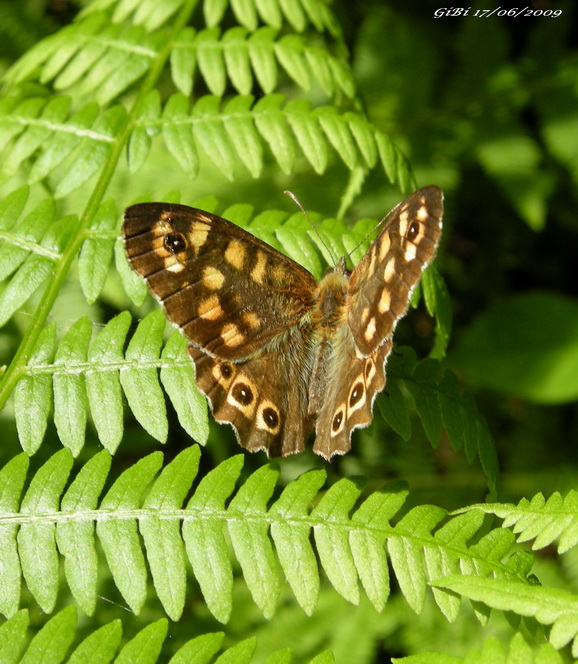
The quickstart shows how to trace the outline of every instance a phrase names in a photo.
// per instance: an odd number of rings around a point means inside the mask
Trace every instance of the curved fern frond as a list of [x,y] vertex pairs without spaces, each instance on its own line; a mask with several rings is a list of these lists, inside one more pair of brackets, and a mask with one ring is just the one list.
[[[84,637],[80,643],[76,643],[77,614],[74,607],[70,606],[53,615],[40,630],[26,643],[29,615],[27,610],[20,610],[0,627],[0,660],[5,664],[20,662],[35,664],[40,661],[61,662],[65,660],[69,664],[82,664],[95,661],[105,664],[113,661],[124,664],[135,662],[154,664],[158,661],[165,661],[171,664],[210,664],[222,649],[224,632],[205,633],[180,644],[171,642],[169,648],[164,647],[168,633],[169,625],[167,619],[161,619],[146,626],[121,646],[123,623],[118,619],[107,623]],[[219,660],[247,664],[252,661],[257,642],[256,638],[248,638],[224,650]],[[326,651],[309,661],[319,664],[330,664],[334,661],[330,652]],[[271,653],[268,661],[285,662],[290,652],[277,650]],[[165,658],[172,654],[170,660]]]
[[105,12],[93,12],[85,18],[51,36],[27,52],[5,76],[7,85],[17,86],[34,73],[43,85],[52,85],[54,89],[82,99],[93,97],[100,105],[108,104],[149,73],[160,53],[169,45],[172,81],[178,90],[188,96],[192,95],[196,74],[200,75],[203,83],[213,95],[224,95],[228,82],[241,95],[249,94],[256,82],[267,94],[276,88],[280,68],[295,83],[304,90],[310,90],[312,80],[316,80],[325,94],[332,96],[338,91],[351,98],[355,95],[355,87],[350,69],[327,48],[312,45],[311,40],[297,34],[280,35],[280,29],[272,27],[233,27],[223,32],[216,26],[198,30],[188,27],[183,28],[171,42],[170,29],[112,22]]
[[397,664],[467,664],[475,662],[482,664],[508,664],[516,662],[527,664],[562,664],[562,658],[550,643],[542,643],[537,646],[531,646],[519,632],[511,640],[504,651],[505,644],[495,637],[490,637],[484,641],[483,646],[473,648],[463,657],[456,656],[445,653],[425,652],[391,660]]
[[517,505],[492,503],[475,505],[467,509],[472,510],[479,509],[486,513],[495,515],[503,520],[502,528],[510,528],[517,536],[517,542],[525,542],[533,540],[532,549],[539,550],[558,541],[557,547],[558,553],[564,553],[578,544],[578,492],[571,489],[564,498],[558,491],[554,493],[546,500],[541,492],[529,500],[523,497]]
[[443,509],[427,505],[414,508],[392,525],[409,492],[398,482],[368,496],[360,504],[361,482],[344,478],[331,487],[311,509],[325,478],[324,471],[310,471],[289,484],[269,508],[280,470],[268,464],[251,475],[237,491],[243,456],[229,458],[202,478],[183,507],[199,468],[199,447],[185,449],[159,473],[163,455],[158,451],[142,459],[119,475],[98,505],[110,466],[110,456],[103,450],[86,463],[69,487],[65,489],[73,461],[68,449],[56,453],[37,471],[20,503],[28,462],[24,455],[14,458],[0,473],[2,535],[8,555],[3,556],[3,583],[0,589],[0,609],[8,616],[16,611],[20,590],[20,570],[32,595],[46,613],[54,608],[58,586],[58,552],[65,557],[65,577],[78,605],[89,615],[95,610],[97,562],[95,531],[117,588],[133,612],[139,613],[145,600],[149,565],[154,587],[168,615],[177,621],[184,607],[186,588],[185,562],[187,557],[209,609],[219,621],[226,622],[232,610],[233,570],[226,532],[252,598],[267,618],[275,612],[280,589],[279,563],[298,602],[309,615],[315,608],[320,584],[318,564],[310,537],[313,533],[318,560],[335,590],[351,603],[359,602],[359,581],[377,610],[383,610],[388,598],[390,565],[409,605],[418,613],[423,607],[428,583],[436,583],[434,599],[445,616],[453,621],[459,612],[459,597],[441,586],[438,579],[461,573],[482,578],[490,577],[525,588],[531,555],[512,552],[513,535],[505,529],[492,530],[473,544],[468,544],[482,526],[483,514],[478,510],[455,516],[440,526],[447,514]]
[[525,584],[509,579],[462,575],[449,575],[432,582],[437,586],[467,597],[476,602],[482,602],[489,607],[511,612],[523,616],[533,617],[541,624],[551,626],[548,639],[554,648],[561,649],[572,641],[572,655],[578,658],[578,598],[568,590]]

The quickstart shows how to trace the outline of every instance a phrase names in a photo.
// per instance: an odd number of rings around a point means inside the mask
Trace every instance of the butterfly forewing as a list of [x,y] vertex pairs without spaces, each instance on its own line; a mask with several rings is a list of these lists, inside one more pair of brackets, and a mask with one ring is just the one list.
[[349,284],[350,303],[348,313],[348,321],[358,349],[363,356],[369,355],[387,339],[391,338],[396,325],[408,308],[410,297],[424,270],[434,257],[442,230],[443,196],[439,187],[431,186],[417,191],[393,209],[383,223],[383,227],[368,251],[353,271]]
[[216,357],[232,360],[247,358],[273,338],[297,323],[312,306],[316,283],[312,275],[292,260],[230,222],[209,213],[182,205],[151,203],[134,205],[126,210],[123,231],[127,256],[132,266],[147,282],[151,290],[163,305],[170,320],[181,328],[191,342]]

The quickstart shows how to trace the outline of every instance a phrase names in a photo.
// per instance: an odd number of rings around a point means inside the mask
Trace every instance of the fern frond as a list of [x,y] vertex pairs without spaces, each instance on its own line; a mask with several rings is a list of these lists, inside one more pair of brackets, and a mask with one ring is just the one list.
[[162,442],[166,440],[168,429],[165,402],[159,379],[169,395],[184,429],[196,440],[205,442],[208,431],[206,401],[195,387],[192,363],[186,352],[186,342],[178,332],[174,333],[161,351],[166,320],[158,309],[142,319],[123,354],[123,350],[131,318],[126,311],[110,321],[91,343],[92,326],[85,317],[74,323],[56,347],[53,326],[45,329],[15,391],[16,421],[22,446],[29,453],[35,452],[41,444],[52,400],[54,404],[54,420],[60,439],[76,456],[83,447],[87,415],[90,410],[99,438],[105,448],[113,454],[121,441],[123,430],[123,391],[133,413],[145,430]]
[[558,491],[554,493],[546,500],[541,492],[535,495],[532,499],[522,498],[517,505],[493,503],[475,505],[467,508],[469,510],[479,509],[486,513],[495,515],[503,520],[502,528],[510,528],[517,536],[517,542],[525,542],[533,540],[532,549],[538,550],[550,545],[558,540],[557,549],[559,553],[564,553],[578,544],[578,492],[571,489],[564,498]]
[[510,664],[517,662],[525,664],[562,664],[562,658],[550,643],[545,643],[532,647],[519,632],[511,639],[505,651],[504,644],[494,637],[488,637],[482,646],[471,649],[464,657],[460,657],[438,652],[425,652],[405,657],[391,659],[396,664]]
[[185,507],[181,507],[198,472],[199,447],[190,447],[182,452],[157,476],[163,461],[159,451],[147,456],[123,472],[97,505],[111,465],[106,450],[91,458],[64,492],[73,461],[68,449],[56,453],[35,473],[18,510],[27,464],[23,455],[0,471],[0,496],[4,496],[0,519],[7,521],[6,537],[8,556],[3,557],[3,583],[0,587],[0,608],[12,616],[17,606],[21,568],[29,590],[45,612],[53,610],[58,586],[58,551],[64,556],[66,580],[77,602],[89,615],[95,610],[97,558],[95,550],[95,529],[116,586],[133,612],[140,613],[147,592],[147,559],[155,589],[168,615],[177,621],[184,607],[186,586],[185,552],[211,613],[219,620],[226,623],[232,610],[233,570],[225,528],[250,593],[262,612],[270,617],[275,611],[280,589],[279,562],[299,604],[309,613],[313,611],[319,590],[319,570],[310,537],[313,533],[319,561],[334,589],[349,602],[359,603],[359,581],[377,610],[382,610],[389,596],[389,565],[407,602],[418,613],[422,610],[428,583],[435,583],[434,599],[445,616],[454,621],[459,609],[459,598],[442,586],[438,579],[460,573],[497,579],[526,588],[530,557],[512,552],[513,534],[501,528],[489,532],[473,545],[467,544],[482,526],[483,514],[478,510],[453,517],[440,527],[447,514],[443,509],[425,505],[411,509],[395,525],[391,525],[408,493],[398,482],[366,497],[358,506],[362,485],[351,479],[340,480],[312,507],[326,474],[315,470],[290,483],[268,509],[280,470],[271,465],[263,466],[236,491],[244,457],[231,457],[203,477]]
[[458,450],[464,447],[467,458],[470,463],[478,456],[489,483],[490,489],[495,492],[498,473],[497,455],[489,429],[485,420],[479,412],[473,398],[466,392],[461,392],[454,374],[449,371],[444,371],[440,362],[429,357],[418,362],[415,352],[409,348],[396,348],[387,364],[388,380],[385,395],[376,402],[388,424],[407,441],[411,434],[411,426],[407,408],[403,405],[406,400],[400,387],[405,386],[413,398],[420,420],[430,443],[435,447],[439,444],[442,432],[445,431],[453,448]]
[[[135,662],[153,664],[158,661],[166,661],[170,664],[208,664],[214,661],[217,653],[222,650],[219,661],[248,664],[252,661],[257,642],[255,638],[245,639],[223,650],[224,632],[206,633],[191,639],[182,644],[169,643],[169,647],[165,647],[169,625],[166,619],[157,620],[143,628],[121,646],[123,627],[121,620],[113,620],[94,630],[79,643],[75,643],[77,623],[76,609],[70,605],[50,618],[25,647],[27,632],[30,620],[28,611],[22,609],[0,627],[0,660],[5,664],[20,662],[35,664],[40,661],[61,662],[65,660],[69,664],[83,664],[90,662],[108,663],[113,661],[124,664]],[[271,653],[268,662],[289,662],[290,651],[280,650]],[[309,661],[316,664],[332,664],[334,660],[330,652],[326,651]],[[166,658],[172,653],[170,660]]]
[[223,32],[216,26],[197,31],[187,26],[170,42],[170,29],[112,22],[106,13],[93,13],[44,40],[25,54],[4,77],[9,86],[16,87],[34,73],[43,85],[52,85],[54,89],[81,99],[92,97],[100,105],[107,105],[148,74],[160,52],[169,46],[172,81],[179,91],[188,96],[192,95],[196,73],[213,95],[223,96],[229,82],[240,95],[249,94],[256,82],[268,94],[277,86],[279,68],[302,89],[310,90],[312,79],[316,79],[326,95],[333,96],[338,90],[351,99],[356,91],[351,72],[344,62],[330,53],[330,49],[312,45],[311,40],[297,34],[280,35],[280,30],[273,27],[233,27]]
[[436,585],[460,594],[477,602],[482,602],[489,607],[513,612],[519,615],[533,617],[541,624],[550,626],[549,641],[557,649],[561,649],[572,641],[572,655],[578,658],[578,597],[567,590],[520,583],[514,580],[499,579],[487,577],[479,577],[450,575],[432,582]]

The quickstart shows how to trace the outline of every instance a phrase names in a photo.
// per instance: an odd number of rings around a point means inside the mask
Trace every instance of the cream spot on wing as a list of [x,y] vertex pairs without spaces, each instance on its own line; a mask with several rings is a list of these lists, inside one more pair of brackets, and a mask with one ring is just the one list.
[[404,256],[405,262],[409,262],[415,259],[417,254],[417,249],[416,245],[412,243],[408,243],[405,250]]
[[384,271],[384,280],[387,284],[392,280],[396,273],[395,262],[396,264],[395,257],[392,256],[385,266]]
[[379,313],[384,313],[390,309],[391,300],[391,296],[388,288],[384,288],[378,305],[378,309]]
[[188,237],[190,245],[192,246],[197,254],[200,248],[200,247],[204,245],[207,239],[210,228],[209,224],[199,221],[195,221],[192,225]]
[[235,239],[230,241],[225,251],[224,257],[227,262],[239,270],[242,270],[244,265],[246,254],[246,247],[238,240]]
[[272,275],[275,282],[280,283],[284,281],[286,277],[286,272],[283,266],[277,265],[273,270]]
[[365,381],[368,386],[370,386],[372,381],[376,374],[376,368],[375,363],[371,357],[366,359],[365,370]]
[[256,256],[256,262],[252,270],[251,275],[252,279],[257,283],[262,284],[265,273],[265,270],[267,262],[267,257],[262,251],[258,250]]
[[273,435],[275,435],[279,433],[281,426],[281,418],[279,410],[275,404],[267,399],[263,399],[259,405],[257,412],[256,423],[258,429],[263,430]]
[[252,330],[253,330],[259,327],[261,323],[261,320],[257,314],[253,312],[248,312],[243,315],[243,322]]
[[361,325],[365,325],[370,313],[370,307],[368,306],[363,309],[361,316]]
[[207,266],[203,271],[202,282],[205,287],[210,290],[219,290],[222,286],[224,282],[225,277],[221,271],[211,266]]
[[244,336],[236,325],[232,323],[227,323],[229,324],[224,325],[221,333],[221,337],[225,345],[229,347],[236,347],[243,343],[245,339],[245,334]]
[[418,210],[416,214],[417,218],[421,221],[425,221],[428,217],[429,216],[428,211],[425,205],[422,205]]
[[222,317],[224,313],[217,295],[212,295],[202,300],[197,309],[198,316],[206,320],[217,320]]
[[404,209],[400,214],[399,221],[399,228],[400,228],[399,232],[401,237],[405,237],[407,231],[408,221],[408,210]]
[[152,233],[157,237],[163,237],[172,231],[172,225],[169,220],[170,220],[170,216],[168,212],[163,212],[160,219],[154,223],[151,229]]
[[[185,265],[179,262],[176,259],[176,256],[173,255],[165,258],[164,261],[165,269],[171,272],[175,273],[179,273],[185,269]],[[171,258],[175,259],[173,262],[169,262]]]
[[369,342],[374,338],[376,331],[376,320],[373,316],[369,321],[365,330],[364,335],[367,342]]
[[379,248],[379,261],[382,262],[385,258],[390,248],[391,240],[390,236],[386,233],[381,240]]

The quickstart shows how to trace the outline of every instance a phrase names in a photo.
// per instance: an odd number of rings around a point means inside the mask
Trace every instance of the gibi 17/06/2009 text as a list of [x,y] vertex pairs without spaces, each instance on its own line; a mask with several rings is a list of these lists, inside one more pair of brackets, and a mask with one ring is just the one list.
[[467,17],[488,18],[492,16],[516,18],[514,17],[559,17],[562,13],[562,9],[534,9],[526,6],[522,8],[513,8],[507,9],[499,7],[492,9],[476,9],[471,12],[471,7],[442,7],[433,11],[435,18],[452,17]]

